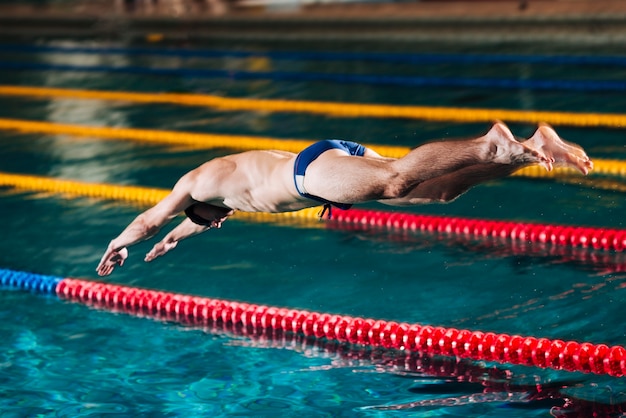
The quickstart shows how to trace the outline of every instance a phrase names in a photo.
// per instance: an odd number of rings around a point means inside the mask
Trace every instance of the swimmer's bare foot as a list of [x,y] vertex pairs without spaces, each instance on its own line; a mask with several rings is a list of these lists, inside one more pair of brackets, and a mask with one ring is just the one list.
[[546,167],[549,172],[552,168],[552,164],[565,166],[577,169],[586,176],[593,168],[593,163],[582,148],[576,144],[567,142],[560,138],[553,128],[546,124],[540,124],[537,130],[530,139],[524,142],[528,146],[543,153],[551,161]]
[[494,163],[520,165],[535,164],[540,164],[546,167],[550,162],[549,158],[539,149],[527,146],[526,143],[521,143],[517,141],[507,126],[501,122],[496,122],[490,130],[485,136],[488,142],[489,148],[489,160]]

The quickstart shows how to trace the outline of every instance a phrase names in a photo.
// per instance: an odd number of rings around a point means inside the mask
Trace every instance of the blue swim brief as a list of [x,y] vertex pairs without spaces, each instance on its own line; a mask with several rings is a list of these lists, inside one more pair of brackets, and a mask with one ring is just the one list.
[[[341,209],[347,209],[351,207],[351,204],[347,204],[332,202],[317,196],[309,194],[304,187],[304,178],[306,170],[310,163],[319,157],[323,153],[331,149],[337,149],[345,151],[348,155],[359,156],[363,156],[366,149],[364,146],[354,142],[339,140],[322,140],[308,147],[298,154],[294,166],[294,178],[295,186],[299,194],[304,197],[323,203],[326,205],[332,205]],[[330,209],[330,206],[325,207]]]

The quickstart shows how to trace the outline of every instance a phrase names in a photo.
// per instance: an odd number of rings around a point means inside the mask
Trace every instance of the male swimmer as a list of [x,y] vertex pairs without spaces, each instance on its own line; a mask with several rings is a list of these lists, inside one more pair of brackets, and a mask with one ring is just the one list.
[[151,261],[176,247],[179,241],[213,228],[220,228],[223,222],[236,211],[257,212],[281,212],[294,211],[322,204],[345,208],[354,204],[374,201],[397,206],[451,201],[479,183],[506,176],[523,167],[538,164],[550,172],[555,164],[572,167],[586,175],[593,167],[593,163],[580,146],[566,142],[549,126],[542,124],[530,138],[522,142],[518,142],[505,124],[497,121],[486,134],[473,139],[453,141],[449,140],[426,143],[414,149],[401,159],[383,158],[372,150],[354,142],[331,140],[317,142],[298,154],[281,151],[250,151],[214,159],[187,173],[176,183],[171,193],[156,205],[137,216],[108,246],[96,270],[100,276],[110,275],[116,266],[122,266],[128,255],[127,247],[155,236],[161,228],[183,211],[187,217],[151,249],[145,257],[145,261]]

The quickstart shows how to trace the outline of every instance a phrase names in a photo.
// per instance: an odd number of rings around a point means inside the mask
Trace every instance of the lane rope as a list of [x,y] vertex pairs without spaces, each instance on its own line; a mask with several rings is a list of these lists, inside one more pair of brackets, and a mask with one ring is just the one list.
[[[279,213],[259,213],[237,212],[235,216],[240,219],[264,222],[306,221],[313,225],[323,226],[344,225],[366,226],[394,230],[420,231],[426,233],[442,233],[483,238],[490,237],[565,246],[588,248],[622,252],[626,247],[626,230],[611,228],[586,227],[476,219],[359,209],[339,210],[333,211],[333,219],[324,221],[319,220],[320,207],[316,207],[293,212]],[[0,173],[0,185],[33,191],[59,193],[76,196],[94,197],[136,203],[149,206],[156,204],[168,194],[170,190],[139,187],[88,183],[44,177]]]
[[271,329],[276,332],[301,335],[312,338],[366,346],[477,360],[587,373],[604,374],[621,378],[626,372],[626,348],[619,346],[533,337],[441,327],[347,316],[245,303],[187,295],[71,278],[64,278],[0,269],[0,285],[7,287],[54,295],[65,300],[115,310],[145,312],[150,315],[159,313],[180,318],[192,319],[195,323],[212,324],[224,324],[257,330]]
[[[96,126],[91,126],[71,124],[0,118],[0,130],[12,130],[29,133],[55,134],[123,140],[131,140],[137,142],[172,145],[198,149],[225,148],[239,151],[269,149],[277,149],[297,153],[315,142],[311,140],[301,140],[241,135],[206,133],[200,133],[132,128]],[[410,149],[398,147],[373,146],[389,154],[403,155]]]
[[[22,132],[50,134],[61,134],[85,137],[96,137],[123,140],[131,140],[139,142],[174,145],[200,149],[205,148],[226,148],[241,151],[263,149],[276,149],[298,153],[316,141],[310,140],[284,139],[267,137],[206,133],[199,133],[132,128],[88,126],[82,125],[0,118],[0,130],[14,130]],[[618,160],[594,159],[594,175],[602,174],[615,176],[626,177],[626,162]],[[552,177],[578,173],[574,169],[557,167],[551,173],[538,166],[529,166],[515,172],[512,176],[539,177]],[[362,144],[374,150],[383,156],[391,158],[400,158],[408,153],[412,148],[406,147],[381,145],[375,144]]]
[[0,53],[42,53],[75,54],[122,55],[146,55],[191,58],[248,58],[263,57],[280,60],[346,61],[365,61],[414,64],[520,64],[583,65],[614,66],[626,66],[626,57],[619,56],[545,55],[497,54],[452,54],[371,52],[281,51],[214,50],[206,49],[139,47],[67,46],[57,45],[19,45],[1,44]]
[[55,71],[120,74],[126,74],[191,78],[224,78],[232,80],[258,80],[312,82],[325,82],[347,84],[358,84],[388,86],[419,87],[436,87],[547,90],[558,90],[592,92],[621,92],[626,91],[626,83],[618,80],[565,80],[497,78],[443,77],[410,76],[379,74],[346,74],[311,72],[257,71],[211,69],[201,68],[183,68],[89,65],[54,64],[42,63],[10,62],[0,62],[0,70],[11,71]]
[[[88,301],[83,302],[90,308],[172,323],[178,323],[184,326],[199,329],[207,333],[231,336],[243,336],[253,341],[255,347],[287,349],[302,351],[312,348],[319,350],[325,355],[344,362],[365,361],[370,364],[392,370],[453,379],[469,383],[479,383],[488,388],[490,392],[503,392],[507,398],[518,393],[524,398],[533,400],[562,398],[561,387],[549,384],[537,383],[526,385],[512,384],[510,373],[505,369],[455,357],[447,357],[405,350],[391,350],[324,339],[318,339],[295,333],[287,333],[271,328],[245,327],[233,322],[210,322],[198,317],[174,310],[160,311],[143,309],[141,305],[128,305],[118,304],[113,308],[103,301]],[[56,296],[56,290],[61,278],[0,269],[0,285],[6,289],[28,291],[35,294]],[[599,409],[607,414],[623,412],[623,406],[603,405],[568,396],[569,402],[568,410],[593,407],[593,412]],[[383,410],[391,408],[386,405],[365,408]],[[446,405],[449,399],[444,397],[438,405]],[[411,403],[412,409],[417,406]]]
[[250,111],[306,113],[339,117],[362,118],[391,118],[414,119],[433,121],[445,121],[463,123],[475,122],[492,123],[495,119],[511,123],[530,123],[537,124],[542,122],[554,125],[564,125],[582,127],[626,128],[626,114],[611,114],[497,109],[477,108],[471,109],[467,108],[387,105],[274,99],[232,98],[201,94],[151,93],[84,90],[55,88],[0,85],[0,95],[28,97],[63,98],[98,100],[118,100],[139,103],[162,104],[170,104],[213,107],[225,111]]

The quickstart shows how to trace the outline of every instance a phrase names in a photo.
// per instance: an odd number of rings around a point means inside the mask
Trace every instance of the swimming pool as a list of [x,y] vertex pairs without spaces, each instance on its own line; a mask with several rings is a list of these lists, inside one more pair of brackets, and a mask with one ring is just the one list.
[[[587,416],[590,411],[620,415],[624,400],[624,379],[554,370],[406,354],[289,337],[239,335],[232,331],[199,328],[104,311],[47,297],[6,290],[2,292],[1,406],[6,415],[98,416],[103,414],[172,416],[223,415],[266,416],[544,416],[548,415]],[[151,244],[133,247],[127,265],[109,277],[108,282],[253,303],[414,323],[618,345],[626,344],[621,315],[625,297],[623,252],[560,248],[554,246],[375,228],[319,228],[316,223],[287,225],[232,219],[223,228],[182,243],[176,251],[149,265],[140,260]],[[243,79],[182,74],[174,75],[35,67],[0,71],[0,84],[115,91],[204,93],[235,97],[415,105],[621,113],[625,105],[622,92],[450,86],[407,86],[284,79]],[[481,134],[488,126],[486,122],[462,123],[416,119],[331,117],[317,114],[228,111],[214,108],[118,101],[0,96],[1,118],[116,127],[127,127],[303,139],[340,138],[375,144],[411,147],[431,139]],[[122,51],[26,51],[27,43],[2,52],[3,62],[149,68],[204,69],[311,74],[316,73],[526,79],[622,80],[623,67],[549,63],[464,64],[444,63],[415,64],[347,59],[279,58],[269,54],[281,49],[276,45],[219,45],[219,51],[257,51],[253,56],[180,57]],[[41,193],[3,188],[0,212],[4,220],[0,267],[60,276],[96,279],[94,269],[107,243],[142,209],[120,201]],[[231,152],[228,148],[197,150],[182,147],[67,135],[0,131],[1,171],[115,184],[170,188],[180,175],[208,159]],[[515,177],[479,186],[451,204],[411,208],[403,212],[624,229],[623,179],[601,174],[592,181]],[[558,126],[561,136],[583,145],[594,159],[626,159],[626,149],[620,128]],[[112,46],[93,42],[58,41],[45,44],[70,48]],[[530,136],[534,124],[510,124],[517,136]],[[520,50],[502,49],[470,52],[504,54]],[[608,54],[612,51],[578,51],[586,55]],[[444,51],[433,46],[415,53]],[[600,180],[610,180],[613,189],[601,186]],[[205,45],[184,45],[195,50],[209,48]]]

